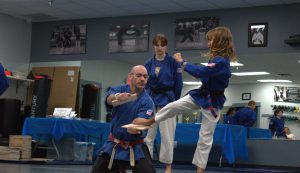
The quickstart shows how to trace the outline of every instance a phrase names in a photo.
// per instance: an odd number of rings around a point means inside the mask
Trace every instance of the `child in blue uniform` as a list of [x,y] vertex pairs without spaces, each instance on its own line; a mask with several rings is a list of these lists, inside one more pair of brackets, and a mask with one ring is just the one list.
[[147,119],[151,117],[154,111],[154,105],[150,97],[144,89],[148,77],[146,68],[140,65],[132,68],[131,72],[128,77],[131,81],[130,85],[123,85],[112,87],[107,93],[106,102],[107,106],[112,106],[112,100],[125,101],[129,99],[129,95],[134,93],[137,94],[137,99],[133,101],[122,104],[113,108],[112,113],[111,129],[110,132],[109,140],[104,144],[92,170],[92,173],[108,173],[121,172],[128,169],[132,169],[136,173],[154,173],[155,169],[152,165],[151,157],[147,148],[143,141],[148,131],[139,131],[132,128],[122,128],[122,126],[131,123],[136,119]]
[[0,64],[0,94],[1,96],[8,87],[9,87],[9,83],[7,77],[6,77],[4,69],[1,63]]
[[245,127],[253,127],[254,123],[255,125],[256,117],[256,112],[254,111],[256,107],[256,105],[255,101],[251,100],[252,101],[249,101],[246,107],[239,109],[233,117],[235,120],[237,125],[241,125]]
[[236,55],[231,32],[228,27],[217,27],[207,32],[208,45],[209,51],[207,54],[210,59],[207,66],[198,66],[187,62],[182,58],[180,53],[174,54],[174,59],[181,64],[185,71],[195,77],[200,79],[203,85],[198,89],[192,90],[184,97],[167,105],[159,111],[153,119],[136,122],[133,123],[136,123],[148,125],[156,122],[158,123],[176,115],[188,111],[192,111],[201,110],[202,114],[202,122],[199,134],[200,138],[198,141],[197,146],[192,163],[197,166],[197,173],[203,173],[206,167],[213,140],[213,136],[216,125],[220,117],[221,110],[226,99],[224,95],[225,88],[227,88],[231,75],[230,66],[230,61],[235,61]]
[[[147,91],[151,97],[155,105],[157,111],[169,103],[174,101],[180,98],[182,87],[182,70],[180,64],[175,61],[170,55],[166,53],[167,46],[168,42],[166,36],[162,34],[157,34],[153,40],[154,49],[155,53],[153,57],[146,61],[145,66],[148,72],[149,78],[146,87]],[[157,125],[160,131],[161,137],[161,144],[159,157],[159,161],[166,164],[166,169],[165,173],[171,173],[171,165],[173,161],[173,154],[174,138],[176,126],[176,115],[174,117],[162,122],[148,130],[147,138],[146,136],[145,141],[149,149],[151,156],[153,156],[153,148],[154,142],[157,132]]]
[[271,131],[273,135],[273,136],[280,137],[285,137],[284,127],[285,121],[283,117],[283,111],[280,109],[276,109],[274,112],[274,116],[270,119],[269,128]]
[[236,124],[236,121],[233,117],[234,113],[235,115],[236,109],[234,107],[230,107],[224,116],[224,124]]

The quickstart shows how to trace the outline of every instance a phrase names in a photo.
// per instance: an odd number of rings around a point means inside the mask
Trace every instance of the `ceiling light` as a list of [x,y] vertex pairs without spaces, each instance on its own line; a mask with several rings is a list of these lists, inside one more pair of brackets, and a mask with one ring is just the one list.
[[183,84],[188,85],[202,85],[202,82],[190,81],[186,81],[188,82],[183,82]]
[[259,82],[269,82],[272,83],[270,82],[283,83],[291,83],[293,82],[289,80],[285,80],[271,79],[266,79],[262,80],[256,80]]
[[[245,65],[237,62],[230,62],[230,66],[234,67],[243,66]],[[202,65],[206,66],[209,64],[207,63],[201,63]]]
[[267,75],[271,73],[265,72],[238,72],[236,73],[232,73],[233,75],[240,76],[244,76],[259,75]]

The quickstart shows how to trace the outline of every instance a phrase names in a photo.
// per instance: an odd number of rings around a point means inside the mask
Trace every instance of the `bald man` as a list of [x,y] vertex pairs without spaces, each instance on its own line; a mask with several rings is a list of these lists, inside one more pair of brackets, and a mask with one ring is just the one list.
[[[152,164],[152,160],[147,147],[144,143],[144,139],[147,133],[147,130],[139,131],[133,128],[127,128],[129,129],[122,128],[122,126],[133,122],[133,120],[144,119],[149,119],[152,115],[154,111],[154,103],[144,89],[147,82],[148,77],[146,68],[142,65],[138,65],[133,67],[128,75],[129,80],[131,81],[130,84],[121,85],[113,87],[107,92],[106,99],[106,106],[112,107],[112,111],[112,117],[110,134],[109,139],[103,146],[92,169],[92,173],[111,173],[115,172],[118,173],[131,168],[135,173],[153,173],[155,170]],[[127,102],[131,94],[137,94],[137,99],[133,101]],[[112,106],[114,100],[115,100],[125,103],[114,107]]]

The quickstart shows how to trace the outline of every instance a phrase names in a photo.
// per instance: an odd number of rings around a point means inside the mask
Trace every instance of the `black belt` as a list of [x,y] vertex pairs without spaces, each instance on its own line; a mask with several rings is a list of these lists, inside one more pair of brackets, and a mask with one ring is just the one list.
[[165,92],[169,91],[173,89],[169,87],[164,87],[162,88],[151,88],[151,91],[155,93],[167,93]]
[[209,91],[206,87],[202,87],[202,85],[199,89],[199,92],[201,96],[205,96],[205,97],[209,95],[212,97],[215,97],[224,96],[224,94],[225,90],[215,91]]

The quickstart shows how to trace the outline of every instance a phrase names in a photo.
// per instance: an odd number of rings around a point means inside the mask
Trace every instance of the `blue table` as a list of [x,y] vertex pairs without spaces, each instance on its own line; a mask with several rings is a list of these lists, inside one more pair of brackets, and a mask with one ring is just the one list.
[[[96,147],[95,145],[95,150],[99,149],[102,145],[108,138],[110,127],[110,123],[102,123],[94,121],[82,120],[69,119],[49,118],[26,118],[24,123],[22,135],[31,135],[34,139],[39,136],[46,135],[51,135],[55,141],[59,141],[65,136],[73,137],[79,141],[90,141],[85,136],[93,136],[98,141]],[[235,125],[231,125],[217,124],[217,126],[214,135],[214,144],[218,144],[222,146],[222,151],[229,164],[236,162],[236,159],[240,159],[247,160],[248,156],[247,143],[246,145],[247,137],[247,131],[244,127]],[[175,135],[175,139],[178,144],[189,144],[196,145],[199,137],[200,124],[188,124],[178,123],[176,129]],[[160,144],[160,137],[158,134],[156,141]]]
[[248,132],[248,139],[272,139],[272,134],[270,130],[268,129],[255,128],[249,127],[251,128],[247,128]]
[[[230,164],[234,163],[237,159],[248,160],[247,137],[247,132],[246,128],[237,125],[217,124],[215,131],[214,136],[213,144],[219,144],[221,147],[225,157]],[[175,141],[177,141],[177,145],[183,144],[184,145],[197,145],[198,140],[199,136],[199,130],[201,126],[200,124],[190,124],[178,123],[176,127],[175,137]],[[158,134],[156,140],[159,145],[160,142],[160,137]]]
[[110,123],[101,123],[96,121],[82,120],[71,119],[53,118],[26,118],[24,122],[22,134],[25,135],[31,135],[33,139],[38,140],[46,136],[51,136],[57,143],[64,137],[74,137],[77,141],[92,142],[96,143],[94,150],[98,150],[107,139],[109,134],[110,127]]

